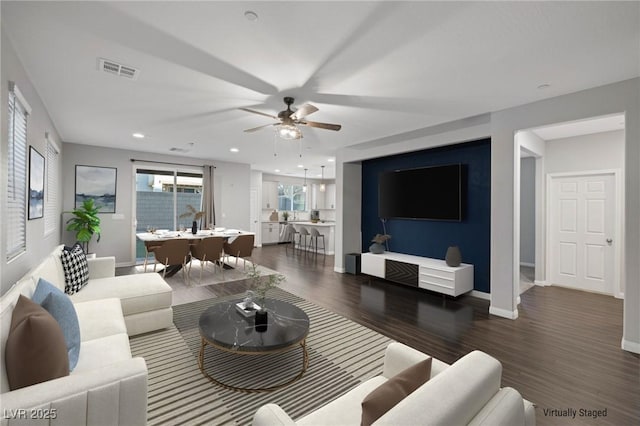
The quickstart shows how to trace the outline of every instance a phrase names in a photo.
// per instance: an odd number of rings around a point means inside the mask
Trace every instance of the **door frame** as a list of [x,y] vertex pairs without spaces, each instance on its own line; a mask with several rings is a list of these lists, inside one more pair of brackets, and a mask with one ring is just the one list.
[[613,276],[613,296],[617,298],[624,298],[623,280],[622,280],[624,261],[624,254],[622,250],[624,246],[624,198],[624,178],[622,169],[604,169],[600,170],[592,170],[568,172],[548,173],[546,179],[546,222],[548,225],[546,228],[546,250],[545,273],[548,285],[553,285],[550,280],[551,276],[552,242],[552,233],[551,218],[553,209],[552,192],[551,190],[554,179],[572,177],[583,177],[603,175],[612,175],[614,180],[614,193],[615,197],[613,219],[614,217],[614,227],[613,255],[614,259]]
[[[137,261],[136,254],[136,245],[137,211],[136,200],[137,202],[136,184],[137,170],[142,168],[145,169],[154,169],[164,171],[171,171],[175,173],[179,172],[194,173],[201,173],[204,175],[203,167],[195,165],[193,166],[185,165],[163,164],[159,164],[155,162],[136,161],[132,163],[131,192],[131,215],[130,226],[132,238],[131,239],[131,256],[130,265],[135,266]],[[176,207],[176,201],[174,196],[174,212]]]

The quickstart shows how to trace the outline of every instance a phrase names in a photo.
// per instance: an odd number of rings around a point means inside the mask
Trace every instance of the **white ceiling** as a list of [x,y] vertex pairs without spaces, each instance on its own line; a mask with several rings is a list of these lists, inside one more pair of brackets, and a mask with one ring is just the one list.
[[[640,4],[636,2],[244,2],[19,2],[1,1],[2,26],[11,39],[30,78],[44,102],[63,141],[169,154],[171,148],[190,149],[184,156],[252,164],[252,168],[269,172],[304,174],[298,163],[309,169],[309,177],[317,176],[325,164],[325,177],[333,177],[334,166],[326,161],[340,148],[386,138],[392,142],[406,132],[639,76],[640,72]],[[286,94],[296,98],[295,106],[308,102],[320,108],[309,120],[343,124],[340,132],[303,127],[303,148],[296,142],[275,141],[271,130],[245,134],[242,130],[270,123],[272,119],[238,110],[242,106],[275,115],[285,108],[282,99]],[[141,70],[135,81],[97,71],[97,58],[110,59]],[[254,23],[243,16],[248,9],[260,17]],[[133,132],[143,132],[147,137],[141,140],[131,138]]]

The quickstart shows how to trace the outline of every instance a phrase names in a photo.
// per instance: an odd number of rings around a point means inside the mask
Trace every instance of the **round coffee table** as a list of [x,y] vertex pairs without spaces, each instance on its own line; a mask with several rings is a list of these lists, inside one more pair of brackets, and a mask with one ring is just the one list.
[[[201,346],[198,359],[199,367],[204,376],[214,383],[231,390],[246,392],[267,392],[277,390],[294,382],[302,376],[308,367],[308,355],[306,347],[306,339],[309,329],[309,319],[306,313],[298,307],[290,303],[274,299],[265,299],[265,306],[268,311],[268,320],[266,328],[259,327],[260,331],[256,330],[254,316],[246,317],[237,310],[235,304],[242,301],[238,299],[215,304],[202,313],[199,320],[199,329],[201,337]],[[301,371],[294,377],[282,383],[264,388],[249,388],[239,387],[220,382],[211,376],[204,368],[204,352],[207,345],[225,351],[241,355],[259,355],[286,351],[298,345],[302,348],[303,361]]]

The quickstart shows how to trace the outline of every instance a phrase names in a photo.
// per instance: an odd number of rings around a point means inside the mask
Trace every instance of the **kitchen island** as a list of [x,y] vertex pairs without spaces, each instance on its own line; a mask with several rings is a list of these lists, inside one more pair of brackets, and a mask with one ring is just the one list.
[[[290,222],[298,232],[301,227],[305,227],[310,233],[313,228],[317,229],[320,234],[324,236],[326,247],[326,255],[334,255],[335,222],[322,222],[320,221],[315,223],[310,221],[294,221]],[[314,247],[298,247],[304,250],[315,251],[315,244]],[[318,252],[322,254],[322,238],[319,242]],[[310,241],[310,237],[307,237],[307,246]]]

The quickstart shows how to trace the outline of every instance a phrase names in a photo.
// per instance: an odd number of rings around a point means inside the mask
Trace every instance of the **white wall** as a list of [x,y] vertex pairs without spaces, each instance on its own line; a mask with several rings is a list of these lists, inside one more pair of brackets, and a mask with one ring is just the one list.
[[517,317],[516,298],[513,283],[514,269],[517,259],[511,264],[503,261],[513,256],[514,250],[513,238],[514,220],[513,186],[514,178],[514,134],[519,130],[556,123],[624,112],[626,125],[625,138],[625,229],[625,278],[624,324],[622,348],[640,353],[640,283],[637,279],[640,275],[640,221],[636,218],[640,217],[640,154],[640,77],[621,82],[545,100],[492,114],[492,180],[491,279],[492,290],[490,311],[501,314],[511,312],[512,317]]
[[546,142],[546,160],[545,165],[547,173],[567,172],[610,169],[624,169],[625,147],[624,131],[620,130],[552,140]]
[[[15,82],[31,107],[32,111],[27,120],[27,143],[32,146],[46,158],[46,148],[45,133],[49,133],[49,138],[62,150],[62,146],[57,132],[45,107],[36,90],[32,85],[10,41],[2,29],[1,34],[1,61],[0,130],[2,143],[0,150],[0,191],[1,217],[6,218],[7,158],[8,110],[8,81]],[[28,220],[26,225],[26,252],[7,263],[6,258],[6,220],[0,220],[0,276],[1,280],[0,293],[4,293],[23,275],[34,266],[59,243],[60,235],[59,231],[44,235],[44,219]],[[61,202],[56,208],[56,217],[60,217]],[[57,192],[62,194],[62,185],[59,181]]]
[[[133,190],[135,184],[131,159],[186,164],[196,166],[205,165],[203,160],[116,149],[105,148],[86,145],[64,143],[63,180],[64,190],[63,207],[66,212],[74,208],[75,165],[83,165],[117,167],[116,214],[100,214],[102,234],[99,244],[93,241],[91,246],[98,256],[115,256],[117,265],[129,264],[133,258],[133,236],[135,232],[133,213]],[[246,164],[213,161],[209,160],[205,163],[215,165],[214,180],[214,197],[217,225],[232,228],[249,229],[250,221],[250,166]],[[65,243],[73,243],[75,234],[65,231],[62,238]],[[151,162],[148,167],[154,167]]]
[[536,229],[535,224],[536,215],[535,196],[536,183],[535,176],[536,159],[532,157],[521,158],[520,202],[520,263],[526,265],[535,265],[535,233]]

